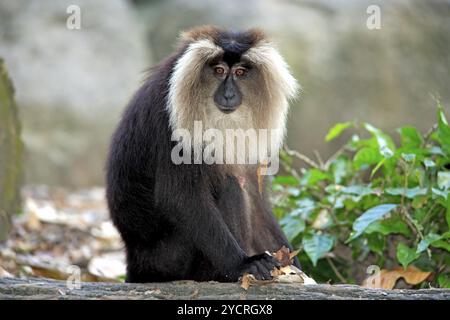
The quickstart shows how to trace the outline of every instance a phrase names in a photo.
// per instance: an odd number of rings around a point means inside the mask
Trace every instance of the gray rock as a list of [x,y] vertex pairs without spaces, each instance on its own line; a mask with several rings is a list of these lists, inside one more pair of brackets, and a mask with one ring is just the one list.
[[117,283],[102,283],[82,282],[80,289],[69,290],[65,281],[59,281],[41,278],[22,279],[10,278],[2,278],[0,282],[0,299],[62,299],[66,300],[95,299],[139,299],[164,300],[168,299],[199,300],[217,299],[222,300],[304,300],[371,300],[375,299],[386,300],[450,300],[450,289],[395,290],[369,289],[354,285],[325,285],[277,284],[257,285],[251,286],[247,291],[241,288],[239,284],[235,283],[202,282],[184,281],[161,283],[133,284]]

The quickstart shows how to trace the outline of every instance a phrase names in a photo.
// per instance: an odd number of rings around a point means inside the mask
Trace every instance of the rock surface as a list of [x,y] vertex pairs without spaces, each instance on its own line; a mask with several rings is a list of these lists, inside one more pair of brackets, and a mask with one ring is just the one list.
[[66,282],[39,278],[26,279],[4,278],[0,280],[0,300],[5,299],[239,299],[255,299],[259,300],[276,299],[334,299],[338,300],[365,299],[369,300],[378,299],[412,299],[416,300],[431,299],[450,300],[450,290],[446,289],[400,290],[388,290],[368,289],[353,285],[320,285],[304,286],[296,284],[269,284],[261,286],[251,286],[246,292],[237,283],[200,283],[189,281],[162,283],[136,284],[114,283],[104,283],[82,282],[80,289],[68,289]]

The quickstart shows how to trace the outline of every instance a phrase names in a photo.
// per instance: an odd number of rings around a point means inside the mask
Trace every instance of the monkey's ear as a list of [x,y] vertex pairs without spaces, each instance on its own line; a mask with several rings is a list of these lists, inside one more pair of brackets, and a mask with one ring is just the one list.
[[209,39],[215,42],[218,40],[220,31],[217,27],[210,25],[205,25],[197,27],[184,31],[181,32],[179,37],[181,42],[194,42],[203,39]]

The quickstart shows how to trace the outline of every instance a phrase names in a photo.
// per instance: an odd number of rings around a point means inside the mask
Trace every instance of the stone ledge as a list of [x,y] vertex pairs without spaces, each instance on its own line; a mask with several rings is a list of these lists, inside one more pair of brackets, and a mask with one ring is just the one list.
[[313,299],[342,300],[367,299],[371,300],[378,299],[388,300],[395,299],[430,300],[428,299],[450,300],[450,289],[395,290],[369,289],[354,285],[314,285],[306,286],[298,284],[277,284],[273,283],[265,285],[252,286],[246,291],[236,283],[228,283],[183,281],[163,283],[134,284],[120,283],[90,282],[82,282],[80,289],[69,290],[64,281],[41,278],[30,278],[26,279],[12,278],[2,278],[0,282],[0,299],[99,299],[135,299],[139,300],[146,299],[213,299],[264,300],[273,299],[284,300],[295,299],[308,300]]

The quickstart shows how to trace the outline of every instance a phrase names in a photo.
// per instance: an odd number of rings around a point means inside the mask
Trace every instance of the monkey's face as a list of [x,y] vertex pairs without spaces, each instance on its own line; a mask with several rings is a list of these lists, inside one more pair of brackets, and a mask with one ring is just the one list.
[[245,66],[237,64],[230,67],[227,63],[221,62],[210,67],[213,76],[217,79],[218,85],[213,96],[214,101],[219,110],[225,113],[230,113],[236,110],[242,103],[242,94],[238,83],[241,82],[246,75],[248,70]]
[[285,128],[285,122],[288,109],[288,99],[294,97],[298,88],[297,82],[292,76],[287,65],[273,44],[259,30],[251,30],[243,32],[233,32],[210,27],[201,27],[183,35],[184,43],[181,54],[177,59],[171,73],[167,108],[170,116],[170,122],[172,129],[184,128],[191,131],[196,121],[202,121],[204,129],[214,128],[223,131],[227,129],[281,129],[279,140],[281,144]]
[[232,62],[220,59],[217,61],[213,61],[207,64],[204,69],[204,88],[208,88],[209,94],[204,95],[215,102],[214,104],[222,113],[227,114],[234,112],[239,108],[248,108],[259,105],[258,101],[262,99],[267,94],[263,89],[265,85],[257,67],[249,61],[242,59],[242,61]]

